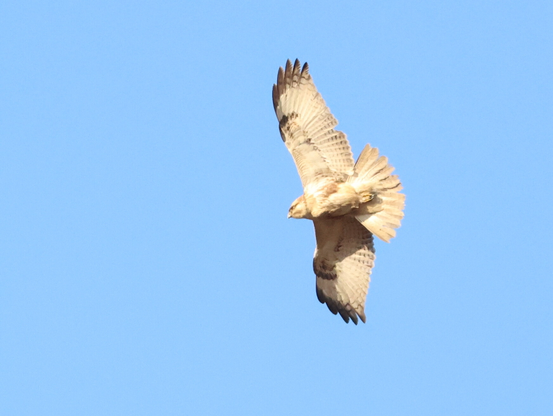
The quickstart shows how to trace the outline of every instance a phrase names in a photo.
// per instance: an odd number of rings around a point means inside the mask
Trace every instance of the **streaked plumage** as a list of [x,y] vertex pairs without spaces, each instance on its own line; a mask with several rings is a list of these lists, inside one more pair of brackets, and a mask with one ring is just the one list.
[[316,278],[317,298],[335,314],[339,313],[346,322],[358,323],[358,316],[365,323],[364,307],[374,260],[373,234],[387,242],[394,236],[402,218],[405,196],[399,193],[402,187],[397,175],[391,175],[393,168],[388,163],[387,158],[378,156],[378,150],[367,145],[355,164],[350,146],[345,134],[334,129],[337,122],[313,83],[307,63],[302,67],[297,59],[293,65],[288,60],[285,69],[279,68],[277,82],[273,87],[273,102],[282,138],[293,157],[304,188],[304,194],[294,201],[289,212],[289,217],[311,219],[314,223],[317,243],[313,263]]

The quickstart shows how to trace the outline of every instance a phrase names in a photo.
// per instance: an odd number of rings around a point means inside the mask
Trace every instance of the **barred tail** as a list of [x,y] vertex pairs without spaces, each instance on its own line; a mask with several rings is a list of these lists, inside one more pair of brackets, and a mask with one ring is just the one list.
[[358,221],[371,232],[384,241],[388,242],[396,235],[395,228],[400,227],[400,222],[404,215],[403,212],[405,200],[405,195],[398,192],[403,188],[397,175],[391,175],[394,168],[388,164],[387,157],[378,157],[378,149],[367,145],[362,152],[355,166],[355,174],[348,180],[361,196],[362,204],[354,214]]

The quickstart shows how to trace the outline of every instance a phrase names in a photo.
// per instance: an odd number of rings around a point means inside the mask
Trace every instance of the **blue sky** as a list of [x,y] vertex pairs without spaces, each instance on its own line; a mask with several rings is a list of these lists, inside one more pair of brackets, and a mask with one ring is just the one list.
[[[0,329],[0,413],[8,415],[325,415],[348,414],[401,415],[548,415],[553,413],[553,256],[551,206],[553,111],[553,4],[549,1],[408,1],[294,2],[286,1],[125,2],[3,2],[0,8]],[[285,219],[289,205],[302,191],[295,167],[279,136],[270,94],[278,69],[289,58],[309,62],[314,81],[348,137],[356,157],[367,142],[388,156],[403,181],[407,200],[405,221],[392,244],[376,242],[377,258],[366,306],[367,324],[347,325],[316,300],[312,263],[315,236],[310,221]]]

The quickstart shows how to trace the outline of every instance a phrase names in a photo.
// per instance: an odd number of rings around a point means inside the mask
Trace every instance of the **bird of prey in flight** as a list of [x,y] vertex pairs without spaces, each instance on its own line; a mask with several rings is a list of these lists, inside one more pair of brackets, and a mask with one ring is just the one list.
[[326,304],[332,313],[341,315],[346,323],[351,319],[357,325],[359,317],[365,323],[364,306],[375,258],[373,240],[373,235],[387,242],[394,236],[403,216],[405,195],[400,193],[402,186],[397,175],[392,175],[393,167],[389,165],[386,157],[379,156],[377,148],[366,145],[355,163],[346,134],[334,129],[338,123],[314,85],[307,62],[302,66],[297,59],[293,65],[288,59],[286,66],[278,71],[277,83],[273,87],[273,102],[282,139],[293,158],[302,182],[304,193],[293,202],[287,217],[311,219],[314,223],[316,239],[316,248],[312,265],[316,276],[316,291],[319,301]]

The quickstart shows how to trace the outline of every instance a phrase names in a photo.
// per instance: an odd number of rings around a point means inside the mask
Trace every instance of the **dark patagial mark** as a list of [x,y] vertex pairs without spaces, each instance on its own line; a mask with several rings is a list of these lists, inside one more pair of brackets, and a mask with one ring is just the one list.
[[330,264],[323,260],[324,261],[313,259],[313,267],[315,275],[325,280],[335,280],[337,277],[337,275],[334,264]]
[[289,118],[287,115],[283,115],[283,116],[279,122],[279,129],[281,137],[284,143],[286,140],[285,141],[284,129],[285,126],[288,122]]
[[282,140],[285,141],[285,133],[292,134],[292,130],[295,123],[297,128],[297,123],[293,122],[298,118],[298,114],[294,112],[293,112],[288,115],[283,115],[279,122],[279,128]]
[[344,238],[342,235],[338,240],[338,241],[334,249],[334,252],[339,252],[341,250]]

